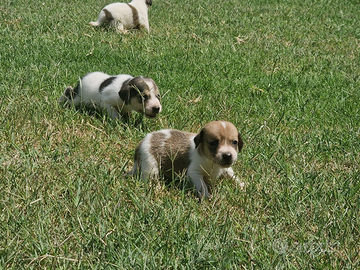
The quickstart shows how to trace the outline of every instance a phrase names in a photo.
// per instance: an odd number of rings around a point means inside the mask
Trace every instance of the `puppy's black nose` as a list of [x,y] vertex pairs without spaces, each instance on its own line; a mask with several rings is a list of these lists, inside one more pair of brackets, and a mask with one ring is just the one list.
[[160,107],[153,107],[152,110],[153,113],[159,113],[160,109]]
[[232,158],[232,154],[230,153],[224,153],[222,156],[223,160],[228,161],[230,161]]

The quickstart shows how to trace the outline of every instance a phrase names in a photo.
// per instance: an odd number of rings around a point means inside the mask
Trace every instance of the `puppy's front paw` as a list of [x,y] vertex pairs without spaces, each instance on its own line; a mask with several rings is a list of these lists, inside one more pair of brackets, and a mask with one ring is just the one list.
[[101,24],[97,22],[90,22],[89,24],[95,27],[99,26]]
[[213,197],[213,195],[208,192],[202,193],[204,192],[199,191],[195,191],[196,193],[196,197],[198,198],[198,202],[201,203],[204,201],[211,201]]

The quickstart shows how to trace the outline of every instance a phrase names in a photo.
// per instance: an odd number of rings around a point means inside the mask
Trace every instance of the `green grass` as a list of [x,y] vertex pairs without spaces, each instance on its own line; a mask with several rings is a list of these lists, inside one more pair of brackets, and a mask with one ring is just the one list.
[[[106,1],[26,1],[14,1],[1,1],[0,15],[0,269],[308,269],[358,269],[360,265],[359,231],[360,197],[360,5],[358,1],[291,0],[165,1],[155,0],[149,13],[151,34],[135,30],[123,36],[108,28],[93,29],[88,22],[96,19]],[[199,205],[188,190],[123,177],[123,173],[131,168],[135,145],[149,132],[164,128],[175,128],[196,132],[206,123],[216,119],[232,121],[242,133],[245,146],[234,169],[239,178],[248,184],[245,191],[238,190],[232,181],[220,180],[214,189],[214,198]],[[125,73],[153,77],[162,92],[163,113],[152,121],[135,114],[128,122],[114,122],[105,117],[96,117],[59,106],[56,102],[67,85],[75,85],[79,77],[90,71],[102,71],[111,74]]]

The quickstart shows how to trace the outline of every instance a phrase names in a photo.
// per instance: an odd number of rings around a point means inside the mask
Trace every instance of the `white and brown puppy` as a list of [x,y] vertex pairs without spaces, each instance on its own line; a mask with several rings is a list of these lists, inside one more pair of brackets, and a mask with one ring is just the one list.
[[125,116],[134,111],[144,114],[147,118],[155,118],[162,109],[160,102],[160,95],[158,87],[154,81],[150,78],[141,76],[137,77],[133,77],[129,75],[122,74],[113,76],[100,72],[93,72],[85,75],[74,89],[70,86],[66,88],[62,96],[60,97],[59,102],[75,106],[77,108],[84,106],[90,109],[101,110],[106,109],[112,119],[117,119],[120,115]]
[[157,131],[147,134],[137,147],[135,153],[134,166],[132,170],[129,174],[134,175],[140,173],[142,179],[153,178],[158,178],[160,174],[166,179],[172,179],[174,175],[182,175],[185,171],[187,176],[193,183],[200,198],[210,196],[208,186],[211,186],[211,181],[223,175],[237,180],[231,167],[237,158],[237,152],[240,152],[243,146],[243,141],[240,134],[236,128],[232,123],[224,121],[214,121],[205,125],[198,134],[185,132],[171,129]]
[[139,29],[143,28],[147,29],[148,33],[150,32],[149,26],[148,15],[148,9],[152,4],[152,0],[132,0],[129,4],[125,3],[113,3],[106,6],[102,9],[96,22],[89,22],[93,26],[99,26],[105,23],[110,24],[110,26],[117,28],[119,31],[124,33],[128,29]]

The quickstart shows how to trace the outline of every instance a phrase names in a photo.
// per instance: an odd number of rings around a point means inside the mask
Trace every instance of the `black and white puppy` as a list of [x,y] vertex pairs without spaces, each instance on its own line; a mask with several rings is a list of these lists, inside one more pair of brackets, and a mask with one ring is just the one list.
[[75,88],[67,87],[59,100],[60,103],[72,105],[76,107],[84,106],[90,109],[101,110],[106,109],[109,115],[112,119],[117,119],[121,115],[127,115],[132,111],[136,111],[144,115],[148,118],[154,118],[162,109],[160,102],[160,95],[158,87],[154,81],[150,78],[141,76],[137,77],[133,77],[130,75],[122,74],[113,76],[100,72],[93,72],[87,74],[83,77]]
[[99,26],[107,22],[111,26],[117,28],[121,32],[126,32],[126,29],[139,29],[143,28],[147,29],[148,33],[150,32],[149,26],[148,15],[148,9],[152,4],[152,0],[132,0],[129,4],[125,3],[113,3],[106,6],[102,9],[96,22],[89,22],[93,26]]
[[140,143],[135,150],[134,167],[129,173],[131,175],[141,174],[141,179],[158,178],[160,174],[166,179],[171,179],[175,175],[182,175],[185,171],[187,176],[193,183],[200,198],[211,196],[208,188],[212,181],[223,175],[232,178],[239,182],[240,186],[245,186],[235,176],[231,167],[237,158],[237,152],[240,152],[243,146],[243,141],[240,134],[236,128],[232,123],[224,121],[213,121],[204,126],[198,134],[169,129],[149,133]]

